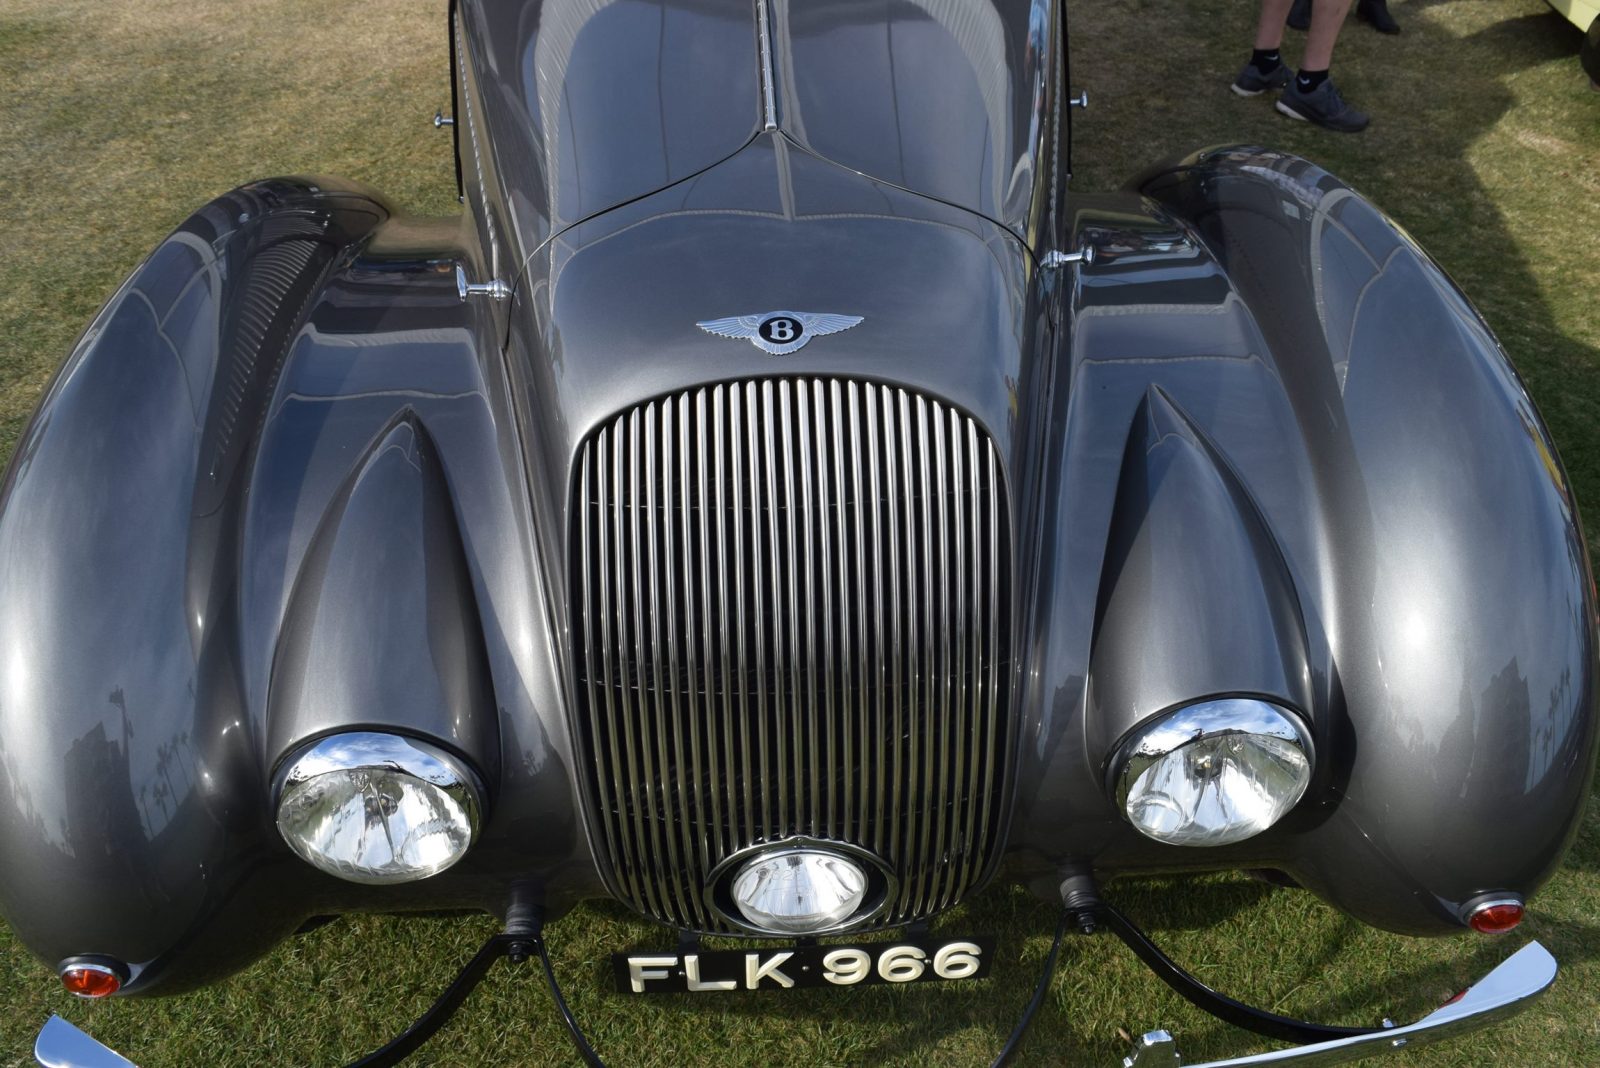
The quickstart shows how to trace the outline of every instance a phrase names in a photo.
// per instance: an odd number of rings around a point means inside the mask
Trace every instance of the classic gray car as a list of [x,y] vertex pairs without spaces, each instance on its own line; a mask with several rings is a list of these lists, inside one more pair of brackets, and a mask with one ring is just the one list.
[[[1307,1024],[1237,1003],[1185,973],[1101,891],[1112,875],[1243,870],[1299,886],[1362,922],[1405,934],[1504,933],[1559,864],[1579,822],[1597,755],[1595,594],[1571,493],[1545,427],[1486,324],[1434,263],[1370,203],[1312,162],[1257,146],[1220,147],[1158,165],[1112,194],[1070,188],[1066,17],[1059,0],[461,0],[450,15],[459,218],[403,217],[376,192],[332,179],[261,180],[205,205],[153,252],[89,325],[14,452],[0,511],[0,914],[70,991],[88,997],[175,994],[241,969],[304,925],[349,912],[482,909],[505,923],[423,1018],[359,1065],[394,1064],[425,1042],[500,957],[537,958],[560,1003],[543,927],[585,899],[609,898],[660,924],[673,952],[617,955],[624,994],[983,979],[996,950],[990,939],[934,937],[927,922],[1003,880],[1060,903],[1058,932],[1112,932],[1190,1001],[1292,1047],[1219,1064],[1322,1063],[1417,1046],[1515,1013],[1556,978],[1553,958],[1529,942],[1459,999],[1410,1025],[1361,1028]],[[58,1017],[36,1042],[45,1065],[128,1064]],[[1173,1037],[1151,1031],[1124,1064],[1176,1064]],[[1056,953],[1000,1058],[1015,1051],[1050,979]],[[156,751],[180,750],[193,775],[161,777]],[[747,939],[742,950],[702,946],[706,934]],[[600,1062],[562,1002],[580,1056]]]

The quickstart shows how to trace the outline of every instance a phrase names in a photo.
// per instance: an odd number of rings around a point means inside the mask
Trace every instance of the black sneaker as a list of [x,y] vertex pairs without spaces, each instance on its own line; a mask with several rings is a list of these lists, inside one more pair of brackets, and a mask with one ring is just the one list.
[[1387,0],[1359,0],[1356,11],[1357,18],[1370,23],[1379,32],[1392,35],[1401,33],[1401,28],[1388,10]]
[[1255,96],[1269,89],[1281,89],[1288,85],[1291,77],[1289,68],[1281,62],[1267,72],[1263,72],[1252,63],[1246,64],[1230,87],[1235,94],[1245,97]]
[[1295,0],[1286,21],[1288,27],[1301,31],[1308,31],[1311,23],[1312,0]]
[[1291,80],[1276,103],[1276,110],[1294,119],[1311,122],[1324,128],[1339,132],[1359,132],[1369,126],[1369,116],[1346,103],[1330,78],[1324,80],[1314,89],[1304,93],[1300,90],[1297,81]]

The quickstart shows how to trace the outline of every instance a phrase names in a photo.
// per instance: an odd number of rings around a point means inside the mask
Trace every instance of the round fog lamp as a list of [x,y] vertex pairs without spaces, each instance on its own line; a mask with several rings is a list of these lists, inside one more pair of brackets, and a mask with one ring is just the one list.
[[731,891],[735,904],[751,926],[774,933],[803,935],[823,932],[844,924],[858,911],[868,891],[868,875],[858,863],[837,854],[811,849],[790,849],[759,855],[742,865],[733,881]]
[[1271,827],[1301,800],[1311,778],[1310,740],[1298,717],[1262,700],[1223,699],[1185,706],[1136,733],[1123,748],[1122,767],[1117,779],[1118,799],[1134,828],[1154,840],[1181,846],[1219,846],[1247,839]]
[[457,759],[439,748],[416,739],[372,732],[352,732],[323,738],[290,760],[280,782],[277,820],[280,835],[299,856],[324,872],[352,882],[371,884],[411,882],[437,874],[460,860],[476,836],[481,806],[476,782]]

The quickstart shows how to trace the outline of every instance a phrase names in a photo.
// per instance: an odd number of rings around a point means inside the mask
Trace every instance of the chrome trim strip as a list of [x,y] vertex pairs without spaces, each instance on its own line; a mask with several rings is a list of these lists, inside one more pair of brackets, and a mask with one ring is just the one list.
[[[664,677],[661,650],[661,610],[658,586],[662,573],[659,541],[661,505],[656,495],[663,486],[659,474],[663,440],[655,401],[644,405],[642,481],[636,472],[632,500],[644,502],[643,542],[646,565],[642,577],[637,572],[640,554],[637,540],[634,558],[636,578],[635,591],[636,623],[641,644],[639,666],[649,665],[652,680]],[[647,800],[646,808],[657,846],[651,855],[658,867],[665,857],[667,874],[687,870],[679,857],[678,836],[672,827],[677,806],[668,805],[668,794],[678,777],[670,772],[669,735],[670,720],[661,707],[664,687],[640,686],[639,705],[642,719],[640,729],[645,775],[642,781]],[[693,897],[685,894],[678,880],[669,877],[660,881],[670,895],[677,915],[691,915]],[[637,506],[632,513],[636,529],[642,520]],[[639,460],[637,447],[632,458]]]
[[[707,669],[707,711],[721,727],[712,740],[712,774],[717,785],[711,790],[716,854],[725,855],[731,846],[719,799],[725,795],[729,817],[738,808],[734,794],[735,766],[730,675],[733,670],[728,638],[728,599],[724,472],[725,424],[724,386],[718,385],[713,390],[708,420],[705,389],[698,393],[699,458],[702,546],[702,580],[705,608],[704,616],[708,649],[707,664],[715,662],[715,670]],[[717,580],[713,586],[710,551],[711,533],[707,524],[708,502],[712,499],[706,483],[707,470],[714,470]],[[714,458],[714,467],[707,463],[705,451],[709,424]],[[716,738],[722,739],[722,764],[718,764]],[[711,689],[713,679],[717,681],[721,700],[717,700]],[[713,615],[712,590],[717,610]],[[711,640],[714,633],[721,642]]]
[[[750,720],[750,699],[746,668],[750,661],[747,654],[746,635],[747,619],[745,589],[746,583],[744,516],[744,486],[746,470],[743,449],[744,435],[740,434],[741,412],[748,412],[748,399],[753,396],[754,386],[746,385],[746,408],[741,408],[739,386],[729,387],[729,414],[732,460],[729,479],[733,486],[733,512],[736,604],[735,633],[737,637],[736,656],[732,669],[739,681],[739,735],[743,774],[741,779],[745,818],[745,841],[757,840],[757,811],[753,800],[755,776],[753,772]],[[748,430],[751,453],[755,453],[755,421],[752,414],[743,414],[742,421]],[[753,458],[750,469],[750,493],[756,494]],[[755,538],[752,528],[752,547]]]
[[[1437,1010],[1413,1024],[1356,1036],[1189,1066],[1193,1068],[1254,1068],[1258,1066],[1333,1064],[1416,1047],[1479,1030],[1522,1011],[1554,982],[1558,969],[1556,960],[1537,942],[1530,942],[1473,985],[1460,999]],[[1124,1066],[1143,1065],[1152,1061],[1139,1059],[1140,1049],[1136,1047],[1133,1055],[1123,1061]]]
[[[937,524],[935,559],[943,574],[938,586],[938,657],[935,677],[940,691],[938,720],[939,728],[936,739],[930,732],[930,748],[937,740],[937,757],[931,768],[934,782],[954,781],[952,706],[955,672],[952,664],[950,634],[958,622],[951,617],[952,585],[959,586],[959,573],[950,569],[949,507],[951,491],[960,485],[951,480],[948,466],[943,405],[931,404],[934,453],[933,491],[937,502],[931,513]],[[955,843],[950,836],[950,810],[955,806],[941,802],[936,809],[933,832],[934,847],[943,855],[956,855]],[[930,913],[938,910],[949,889],[955,866],[945,868],[942,878],[929,886],[922,908]]]
[[[981,587],[972,569],[971,558],[977,547],[975,504],[956,508],[952,523],[954,553],[951,568],[956,594],[956,620],[968,620],[969,605],[976,611]],[[976,472],[976,442],[974,426],[952,409],[950,415],[952,486],[958,490],[967,490]],[[957,681],[956,706],[958,714],[971,707],[970,702],[978,690],[969,683],[969,673],[980,660],[976,654],[976,627],[968,627],[973,641],[963,641],[960,632],[954,636],[954,668]],[[977,746],[962,746],[960,734],[971,727],[958,719],[958,735],[953,742],[951,774],[969,784],[977,782]],[[960,863],[952,875],[952,884],[941,898],[938,906],[941,911],[953,902],[955,894],[972,879],[973,856],[963,851]],[[976,830],[973,806],[966,806],[951,823],[955,841],[967,841]],[[970,603],[968,595],[969,577],[972,583]],[[971,749],[963,761],[963,749]]]
[[[901,588],[901,558],[906,555],[906,572],[913,568],[909,557],[911,496],[909,470],[905,470],[904,489],[900,486],[902,470],[909,464],[909,421],[904,410],[904,392],[882,390],[888,494],[887,510],[889,514],[890,576],[888,603],[890,620],[888,656],[893,666],[893,707],[890,738],[907,738],[908,693],[916,678],[908,667],[901,624],[902,617],[914,621],[914,603],[908,612],[901,611],[908,601]],[[907,795],[905,750],[901,745],[887,746],[890,754],[890,815],[885,831],[897,847],[906,840],[906,822],[902,818],[902,797]],[[896,501],[904,501],[903,515],[896,517]],[[896,393],[902,402],[897,412],[894,403]]]
[[[679,509],[681,528],[682,589],[685,620],[683,639],[688,674],[689,734],[690,764],[695,806],[699,807],[708,794],[714,824],[720,824],[715,785],[719,780],[714,770],[709,778],[705,774],[706,760],[701,729],[705,703],[701,697],[701,680],[705,673],[700,660],[702,642],[709,639],[710,627],[697,625],[696,608],[704,592],[703,581],[697,584],[695,569],[696,525],[692,525],[692,515],[698,515],[699,544],[704,552],[704,494],[694,495],[691,466],[690,414],[691,394],[685,392],[678,397],[678,467],[676,484],[683,499]],[[683,821],[685,835],[693,835],[698,850],[700,867],[704,869],[715,861],[708,835],[695,833],[688,821]],[[700,476],[702,487],[704,478],[704,434],[698,434]],[[704,389],[696,396],[703,409]],[[674,717],[679,715],[674,695]]]
[[[814,625],[804,628],[804,656],[795,665],[804,664],[804,755],[797,768],[796,782],[800,781],[802,768],[809,795],[806,799],[809,825],[832,833],[824,818],[821,801],[823,789],[822,776],[824,768],[837,766],[823,758],[819,719],[821,702],[818,695],[816,672],[817,657],[816,640],[819,629],[824,636],[832,632],[832,622],[823,611],[821,628]],[[803,380],[796,383],[794,389],[796,407],[794,425],[799,444],[800,505],[802,517],[803,560],[799,568],[791,570],[791,594],[794,570],[798,570],[802,579],[805,611],[817,611],[816,527],[812,469],[815,452],[812,440],[809,383]],[[794,550],[792,527],[794,523],[793,496],[791,492],[791,557]],[[791,600],[791,618],[800,611],[800,600]],[[791,462],[788,472],[792,480],[796,470]],[[797,738],[797,752],[801,751],[801,739]],[[794,624],[798,633],[800,629],[797,617]],[[786,453],[789,438],[786,431]]]
[[487,237],[490,273],[497,277],[499,273],[499,248],[493,212],[484,173],[483,161],[472,103],[472,87],[468,82],[468,69],[465,58],[463,41],[466,36],[461,25],[462,20],[458,12],[453,35],[461,87],[460,97],[461,109],[464,113],[474,162],[474,173],[477,183]]
[[[784,640],[774,641],[781,679],[776,691],[787,698],[783,729],[778,732],[779,828],[803,825],[803,767],[802,706],[805,696],[801,691],[800,612],[797,576],[808,564],[798,559],[795,487],[796,466],[794,457],[792,416],[793,402],[791,381],[784,379],[777,383],[777,426],[781,442],[781,452],[769,453],[769,459],[781,454],[783,487],[782,500],[784,519],[782,549],[778,549],[778,534],[774,535],[773,582],[779,582],[779,565],[785,563],[788,629]],[[783,613],[775,613],[776,621],[781,622]],[[786,662],[782,659],[785,646],[788,654]],[[790,794],[791,785],[793,789],[792,808]],[[774,393],[768,388],[769,400]]]
[[[641,590],[639,516],[637,503],[639,478],[640,409],[635,408],[618,428],[619,438],[626,429],[627,453],[625,465],[619,447],[617,470],[617,529],[616,544],[619,555],[627,544],[626,558],[633,560],[631,582],[624,584],[624,571],[617,569],[619,656],[625,656],[631,634],[634,665],[642,661],[642,629],[638,602]],[[653,779],[648,764],[641,759],[643,745],[637,736],[632,687],[620,685],[620,711],[629,777],[630,794],[638,867],[647,903],[656,897],[658,883],[648,877],[652,858],[663,855],[655,836]],[[666,902],[655,902],[653,907],[662,908]]]
[[[877,684],[872,689],[873,719],[880,723],[888,721],[889,711],[891,665],[886,640],[884,578],[885,543],[880,476],[888,474],[888,465],[880,455],[880,439],[877,417],[876,387],[861,385],[864,396],[865,430],[868,445],[869,509],[860,510],[864,521],[870,518],[872,537],[870,558],[861,565],[870,569],[872,575],[873,637],[872,658],[867,663],[877,665]],[[873,774],[874,790],[863,794],[864,802],[875,800],[870,812],[863,815],[873,829],[873,850],[881,855],[886,851],[885,833],[888,827],[885,806],[888,791],[887,764],[889,747],[871,744],[869,739],[864,750],[874,752]]]
[[37,1036],[34,1048],[34,1059],[44,1068],[138,1068],[133,1063],[100,1043],[58,1015],[51,1015]]
[[[768,841],[775,836],[768,796],[776,800],[779,834],[787,816],[787,782],[783,774],[784,752],[784,687],[781,682],[768,683],[766,652],[782,657],[782,614],[776,602],[781,589],[776,567],[782,555],[779,546],[778,519],[779,505],[775,480],[776,446],[773,436],[773,403],[771,379],[760,383],[760,415],[752,401],[751,469],[753,502],[765,501],[766,539],[755,554],[761,565],[755,581],[756,607],[754,622],[759,629],[768,620],[771,627],[771,643],[756,639],[758,738],[762,782],[771,784],[771,793],[762,797],[762,835]],[[770,778],[767,767],[770,732],[779,751]],[[772,730],[768,731],[767,697],[772,701]],[[774,604],[769,612],[762,591],[771,591]],[[759,540],[761,527],[758,522],[752,531]],[[758,442],[755,431],[758,420],[762,438]],[[773,664],[775,680],[781,665]]]
[[763,100],[764,130],[770,132],[778,129],[771,23],[769,12],[769,0],[756,0]]
[[998,812],[991,816],[995,794],[1003,789],[1006,781],[1006,751],[996,740],[1009,736],[1002,718],[1003,698],[1010,679],[1001,670],[1003,661],[1007,659],[1002,644],[1002,627],[1007,624],[1010,607],[1005,598],[1010,576],[1003,578],[1001,571],[1002,554],[1009,552],[1008,535],[1001,530],[1005,503],[1004,489],[999,480],[995,449],[992,441],[985,439],[982,449],[986,464],[986,478],[982,493],[975,492],[974,509],[985,499],[988,505],[988,555],[986,654],[987,688],[981,703],[975,703],[974,711],[984,710],[988,719],[983,731],[984,753],[979,766],[980,780],[969,788],[981,805],[979,828],[986,829],[1002,820]]
[[[843,767],[856,767],[856,726],[862,718],[854,696],[860,692],[850,675],[850,667],[858,658],[851,647],[853,636],[850,626],[850,538],[843,509],[838,507],[830,536],[822,540],[822,545],[837,544],[838,564],[824,558],[821,570],[825,577],[838,571],[838,687],[840,707],[834,708],[834,661],[831,653],[827,670],[827,720],[838,732],[838,750],[843,752]],[[832,502],[845,500],[845,451],[839,443],[851,439],[840,434],[840,422],[845,416],[845,400],[837,378],[827,384],[827,412],[835,432],[828,436],[822,427],[822,403],[818,403],[817,441],[834,440],[834,491],[822,490],[824,513]],[[854,824],[851,819],[856,811],[856,775],[846,775],[834,826],[834,838],[850,839],[854,834]],[[831,625],[835,612],[826,612]],[[838,754],[829,749],[829,758],[837,758]]]

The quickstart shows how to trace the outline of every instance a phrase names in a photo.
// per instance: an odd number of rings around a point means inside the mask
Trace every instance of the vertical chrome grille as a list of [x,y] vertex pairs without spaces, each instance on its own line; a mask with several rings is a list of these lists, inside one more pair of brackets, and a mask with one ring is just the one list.
[[705,903],[706,879],[722,858],[751,845],[798,835],[857,844],[882,858],[899,879],[881,923],[903,923],[948,908],[983,877],[997,859],[1009,761],[1009,536],[1005,493],[993,444],[973,420],[946,405],[906,390],[840,379],[776,379],[711,386],[645,403],[610,420],[581,446],[575,483],[573,566],[581,736],[588,784],[613,889],[635,908],[672,925],[709,932],[730,929]]

